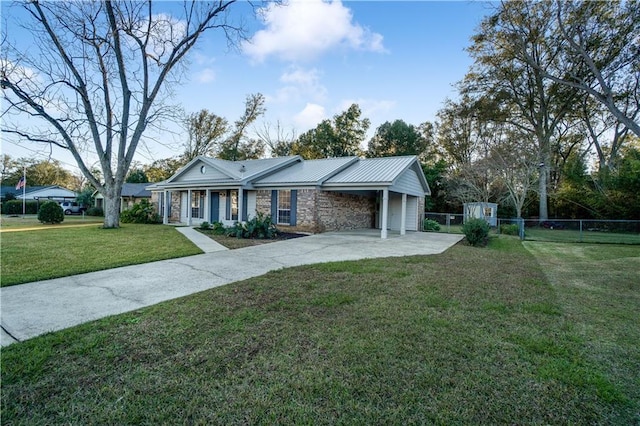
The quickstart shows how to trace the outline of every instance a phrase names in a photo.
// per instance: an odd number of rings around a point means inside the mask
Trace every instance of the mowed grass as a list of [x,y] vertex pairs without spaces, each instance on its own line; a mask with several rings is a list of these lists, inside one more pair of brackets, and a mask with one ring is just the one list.
[[4,232],[0,235],[1,249],[1,285],[6,286],[112,268],[203,253],[173,227],[154,225],[123,224],[117,229],[103,229],[100,223],[88,226],[75,227],[51,225],[47,228],[32,231]]
[[609,232],[583,231],[566,229],[556,230],[533,227],[525,229],[525,239],[533,241],[565,242],[570,243],[591,243],[614,244],[640,244],[640,233]]
[[[2,352],[2,424],[547,424],[638,424],[640,409],[638,310],[638,249],[626,246],[607,246],[608,257],[588,275],[581,270],[588,262],[569,245],[523,245],[516,238],[492,238],[489,248],[479,249],[458,245],[440,255],[343,262],[285,269],[134,312],[101,320],[6,347]],[[559,280],[578,275],[583,284],[568,286]]]
[[4,231],[12,231],[23,228],[47,229],[53,227],[59,228],[60,227],[73,226],[89,224],[99,224],[104,222],[102,217],[75,215],[65,215],[63,222],[55,225],[41,223],[37,219],[37,215],[0,215],[0,228]]

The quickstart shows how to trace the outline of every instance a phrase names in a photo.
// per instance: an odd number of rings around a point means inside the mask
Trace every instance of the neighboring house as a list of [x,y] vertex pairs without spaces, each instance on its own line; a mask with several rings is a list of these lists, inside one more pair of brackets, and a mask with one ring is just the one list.
[[[122,187],[121,198],[121,205],[120,212],[131,208],[134,204],[138,203],[144,199],[151,201],[152,193],[146,189],[150,184],[148,183],[124,183]],[[93,195],[95,207],[105,209],[105,201],[103,195],[96,191]]]
[[[77,196],[76,192],[67,189],[56,185],[50,186],[40,186],[26,187],[24,193],[24,199],[28,201],[32,200],[40,202],[48,201],[50,200],[58,202],[75,200]],[[23,200],[23,190],[21,189],[16,190],[14,186],[12,191],[16,197],[16,199]]]
[[18,194],[18,193],[22,194],[22,189],[17,190],[16,191],[15,186],[0,186],[0,201],[5,201],[8,194],[10,194],[15,198]]
[[414,156],[365,159],[346,157],[304,161],[300,156],[292,156],[257,160],[230,161],[201,157],[195,158],[166,181],[147,185],[153,194],[152,202],[156,204],[165,224],[173,222],[195,225],[205,222],[221,222],[226,225],[248,220],[259,212],[270,216],[281,230],[315,232],[367,228],[381,229],[381,238],[386,238],[388,228],[404,234],[406,230],[418,230],[424,210],[424,198],[430,191],[418,159]]
[[473,203],[464,203],[463,207],[464,211],[464,219],[471,218],[478,218],[485,219],[489,225],[493,227],[497,226],[497,203],[481,202],[475,202]]

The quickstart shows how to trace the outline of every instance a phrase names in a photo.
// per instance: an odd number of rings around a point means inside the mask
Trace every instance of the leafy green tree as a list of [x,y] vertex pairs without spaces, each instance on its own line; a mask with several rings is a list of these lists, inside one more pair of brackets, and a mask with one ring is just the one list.
[[144,172],[147,177],[149,182],[159,182],[170,178],[174,174],[185,164],[183,159],[173,157],[175,158],[168,158],[156,160],[149,165],[143,167]]
[[426,211],[441,212],[449,212],[457,210],[447,203],[447,196],[446,192],[447,188],[447,177],[449,166],[444,159],[438,159],[440,160],[424,163],[422,163],[422,168],[431,191],[431,195],[425,198],[425,207]]
[[185,164],[200,155],[205,156],[213,157],[217,155],[225,136],[229,131],[229,124],[226,119],[204,109],[198,112],[190,114],[185,121],[185,125],[188,136],[188,140],[185,144],[185,150],[181,158]]
[[146,183],[150,182],[143,168],[135,168],[130,171],[127,176],[125,181],[128,183]]
[[368,149],[366,153],[367,157],[380,157],[393,156],[416,155],[424,158],[429,148],[429,140],[421,134],[420,130],[414,126],[407,123],[399,119],[391,123],[387,121],[379,126],[368,145]]
[[316,128],[302,134],[298,138],[293,144],[291,152],[307,159],[331,158],[349,156],[357,156],[362,154],[361,145],[364,141],[370,122],[368,118],[361,118],[361,110],[357,104],[352,104],[347,110],[340,114],[334,116],[332,120],[324,119]]
[[27,186],[44,186],[57,185],[66,188],[72,188],[74,179],[70,171],[64,168],[58,160],[42,161],[36,161],[32,159],[22,158],[13,162],[14,166],[12,171],[7,175],[3,181],[3,185],[8,185],[15,186],[23,174],[26,166]]
[[237,160],[257,158],[256,155],[262,155],[264,152],[264,145],[261,141],[255,140],[246,140],[246,134],[249,126],[262,116],[266,110],[264,106],[265,100],[264,95],[257,93],[248,95],[245,102],[245,110],[243,114],[239,119],[235,121],[234,126],[230,136],[221,144],[217,156],[219,158],[233,161]]
[[[468,49],[475,62],[463,83],[463,91],[488,97],[494,104],[501,105],[500,109],[509,113],[506,118],[510,124],[534,135],[539,159],[539,215],[541,220],[548,219],[548,181],[551,168],[553,139],[559,125],[573,109],[580,94],[576,89],[545,78],[542,69],[554,66],[560,46],[551,42],[554,32],[554,16],[546,2],[504,1],[495,14],[484,19],[478,31],[473,37],[473,45]],[[535,59],[535,65],[530,64]]]
[[94,202],[94,198],[93,193],[96,191],[91,187],[87,187],[81,191],[78,195],[76,199],[76,200],[80,205],[87,206],[93,206]]

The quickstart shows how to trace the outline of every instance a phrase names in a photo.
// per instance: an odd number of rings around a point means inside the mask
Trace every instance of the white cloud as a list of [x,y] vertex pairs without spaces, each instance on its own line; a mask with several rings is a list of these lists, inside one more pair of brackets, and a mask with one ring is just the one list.
[[[148,33],[149,39],[146,48],[146,53],[155,60],[161,62],[166,59],[177,45],[179,41],[187,35],[188,25],[186,21],[177,19],[168,14],[162,13],[152,15],[150,19],[143,19],[135,23],[132,32],[136,37],[144,39]],[[138,44],[128,36],[124,41],[133,49],[139,49]]]
[[354,22],[351,10],[343,5],[341,1],[335,0],[328,2],[317,0],[291,0],[285,5],[279,5],[272,3],[261,9],[265,29],[256,32],[251,40],[242,44],[243,51],[255,61],[260,62],[272,55],[288,61],[301,61],[313,59],[328,50],[338,47],[378,52],[384,52],[383,37]]
[[276,95],[269,100],[280,103],[288,103],[303,100],[317,102],[322,102],[326,99],[327,93],[327,89],[320,83],[321,72],[316,69],[306,69],[299,67],[289,67],[280,77],[279,81],[285,84],[278,90]]
[[362,117],[367,118],[371,118],[377,115],[387,115],[396,105],[396,101],[388,100],[365,99],[361,98],[356,100],[350,99],[345,99],[340,102],[337,114],[341,113],[349,108],[353,103],[358,104],[362,113]]
[[210,68],[206,68],[196,73],[195,78],[197,82],[202,83],[209,83],[215,81],[216,77],[215,71]]
[[294,121],[297,127],[303,131],[316,127],[326,116],[325,108],[320,105],[311,103],[307,103],[304,109],[300,112],[294,116]]

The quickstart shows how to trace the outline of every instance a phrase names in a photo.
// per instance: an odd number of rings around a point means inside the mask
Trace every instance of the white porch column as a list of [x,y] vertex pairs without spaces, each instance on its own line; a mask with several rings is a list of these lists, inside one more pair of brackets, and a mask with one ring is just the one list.
[[407,198],[407,194],[403,192],[402,197],[401,220],[400,236],[401,235],[405,235],[406,233],[406,214]]
[[238,207],[238,222],[243,222],[242,214],[243,208],[243,191],[242,187],[240,187],[237,192],[238,196],[238,201],[237,205]]
[[386,240],[387,236],[388,215],[388,211],[389,193],[388,188],[383,189],[382,207],[381,230],[381,238]]
[[168,215],[169,211],[169,203],[171,202],[170,191],[165,190],[162,194],[163,200],[163,224],[169,224],[169,219]]
[[210,213],[211,203],[210,197],[211,195],[211,190],[207,188],[206,192],[203,211],[204,212],[203,216],[203,220],[209,222],[211,217],[211,211]]
[[192,190],[190,189],[188,190],[187,205],[187,225],[190,226],[192,225],[192,207],[191,209],[192,201]]

